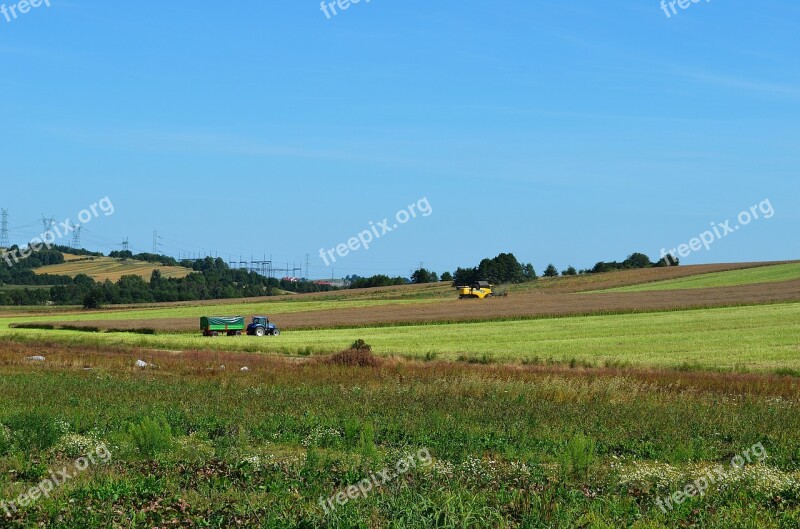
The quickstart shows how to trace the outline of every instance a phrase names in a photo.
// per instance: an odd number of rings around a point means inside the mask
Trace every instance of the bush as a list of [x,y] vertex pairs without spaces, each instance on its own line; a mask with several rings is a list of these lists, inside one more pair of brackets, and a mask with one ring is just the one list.
[[372,351],[372,346],[368,344],[362,339],[358,339],[351,344],[350,349],[357,351]]
[[380,360],[367,349],[354,349],[354,348],[332,355],[326,359],[325,363],[332,365],[355,367],[377,367],[381,364]]
[[581,433],[576,435],[568,441],[564,450],[559,456],[559,461],[562,470],[565,474],[577,476],[585,475],[588,469],[595,459],[596,453],[596,445],[595,441]]
[[139,453],[148,458],[155,458],[159,453],[173,448],[173,437],[171,428],[165,419],[157,419],[145,418],[138,424],[129,426],[128,432],[134,445]]

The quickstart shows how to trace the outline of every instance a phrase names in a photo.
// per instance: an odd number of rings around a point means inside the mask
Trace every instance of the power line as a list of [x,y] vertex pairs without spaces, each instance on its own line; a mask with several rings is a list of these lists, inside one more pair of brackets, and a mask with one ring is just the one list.
[[0,224],[0,248],[10,248],[8,221],[9,214],[7,209],[2,209],[2,220]]

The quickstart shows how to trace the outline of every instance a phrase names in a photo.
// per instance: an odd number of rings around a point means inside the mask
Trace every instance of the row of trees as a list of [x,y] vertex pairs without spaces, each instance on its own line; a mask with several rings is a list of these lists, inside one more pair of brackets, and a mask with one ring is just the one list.
[[[334,289],[328,285],[319,285],[306,281],[297,282],[281,281],[248,271],[230,268],[223,260],[209,257],[203,260],[182,262],[193,271],[183,278],[164,278],[159,270],[154,270],[148,281],[136,275],[124,276],[115,282],[108,280],[99,283],[87,275],[80,274],[73,279],[67,276],[36,275],[29,267],[36,262],[20,261],[26,265],[0,269],[0,282],[13,285],[52,285],[51,289],[10,289],[0,292],[0,304],[13,305],[35,305],[49,303],[68,305],[83,305],[88,308],[96,308],[106,304],[121,304],[218,299],[272,295],[281,290],[316,292]],[[59,259],[51,255],[37,255],[37,259],[48,264],[58,264]],[[55,251],[62,262],[64,256]]]
[[486,280],[493,284],[520,283],[537,279],[536,273],[532,264],[521,264],[512,253],[502,253],[491,259],[483,259],[476,268],[458,268],[453,275],[453,281],[458,285],[468,285],[481,280]]
[[166,255],[147,253],[134,254],[128,250],[110,252],[108,256],[112,258],[125,259],[129,259],[153,263],[159,263],[168,266],[183,266],[190,267],[193,261],[185,260],[180,262],[174,258]]
[[[679,265],[679,258],[669,255],[665,258],[654,262],[646,254],[636,252],[630,255],[622,262],[613,261],[609,262],[600,261],[591,269],[576,270],[572,265],[561,272],[561,276],[572,276],[580,274],[586,274],[601,273],[613,271],[635,269],[654,268]],[[556,267],[550,263],[542,275],[545,277],[557,277],[559,273]],[[669,265],[666,259],[670,260]]]
[[345,279],[349,281],[351,289],[382,287],[408,284],[408,279],[403,277],[395,277],[393,278],[386,275],[379,274],[371,277],[349,276]]
[[[418,269],[412,274],[411,282],[417,284],[451,281],[458,285],[468,285],[481,280],[486,280],[493,284],[516,283],[535,280],[537,276],[533,264],[521,264],[512,253],[502,253],[491,259],[483,259],[477,267],[469,268],[458,268],[454,274],[446,272],[439,277],[437,273],[423,268]],[[584,274],[600,273],[619,270],[637,269],[668,266],[666,260],[652,261],[646,254],[636,252],[629,255],[623,262],[599,262],[591,269],[578,270],[571,265],[560,273],[563,277]],[[402,284],[403,278],[390,279],[386,276],[376,276],[366,279],[360,278],[352,283],[351,288],[364,288],[368,286],[388,286],[394,284]],[[553,264],[549,264],[543,273],[543,277],[555,277],[559,276],[559,271]],[[678,265],[680,260],[669,255],[672,265]]]
[[[455,273],[445,272],[440,277],[436,272],[422,268],[418,269],[412,273],[410,282],[416,284],[443,282],[453,282],[459,285],[467,285],[482,280],[486,280],[494,284],[513,283],[518,283],[535,280],[537,276],[532,264],[521,264],[512,253],[502,253],[495,257],[483,259],[478,266],[470,268],[458,268]],[[346,277],[350,282],[350,288],[363,288],[378,287],[408,284],[409,280],[402,277],[391,278],[385,275],[378,275],[367,278],[356,276],[350,276]]]

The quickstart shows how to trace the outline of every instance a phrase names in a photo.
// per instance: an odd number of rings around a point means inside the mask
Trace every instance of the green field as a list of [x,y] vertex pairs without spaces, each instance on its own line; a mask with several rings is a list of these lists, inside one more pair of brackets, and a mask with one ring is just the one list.
[[[144,328],[162,320],[265,313],[279,323],[281,314],[401,305],[406,312],[453,296],[447,284],[264,300],[185,303],[84,312],[71,307],[4,308],[0,314],[0,502],[14,502],[49,475],[102,445],[110,456],[34,503],[0,517],[0,527],[117,528],[138,527],[393,528],[665,528],[680,527],[795,528],[800,519],[800,302],[644,313],[495,320],[478,323],[389,324],[384,326],[288,330],[279,337],[203,337],[194,332],[147,334],[9,328],[10,323],[79,323],[95,320],[132,321]],[[729,467],[733,457],[758,447],[762,457],[728,473],[703,494],[664,512],[658,503],[714,469]],[[797,277],[796,264],[711,274],[682,280],[700,286],[740,284]],[[400,461],[414,464],[377,488],[328,510],[320,504],[384,469],[397,469]],[[359,338],[372,346],[372,353],[334,357]],[[515,296],[538,285],[510,289]],[[147,361],[148,369],[134,367],[137,360]],[[579,278],[584,284],[604,278]]]
[[[264,302],[263,300],[250,302],[228,303],[223,302],[210,305],[189,305],[143,308],[112,309],[87,312],[83,311],[77,312],[71,307],[72,313],[61,313],[57,310],[47,316],[26,316],[14,317],[12,310],[9,314],[0,314],[0,329],[7,328],[8,324],[21,321],[32,322],[73,322],[99,320],[119,321],[124,320],[146,320],[166,318],[198,318],[211,315],[241,315],[246,317],[256,315],[286,314],[329,309],[338,309],[362,307],[379,307],[384,305],[429,303],[438,301],[434,299],[385,299],[327,300],[306,298],[302,301],[287,300]],[[22,306],[21,311],[27,308]]]
[[[800,400],[797,386],[782,379],[749,380],[732,375],[646,374],[554,373],[431,362],[363,369],[250,357],[248,373],[238,371],[244,359],[197,356],[189,360],[165,352],[152,359],[160,367],[142,372],[130,368],[137,353],[81,352],[80,369],[69,369],[72,350],[50,350],[51,362],[33,367],[21,357],[29,351],[0,352],[3,406],[0,410],[0,500],[11,503],[58,469],[72,469],[83,454],[103,454],[103,458],[47,496],[2,518],[2,527],[120,528],[124,527],[407,528],[648,528],[696,527],[787,528],[800,524]],[[664,513],[657,503],[717,466],[730,470],[704,494]],[[319,503],[387,468],[391,479],[327,511]],[[758,454],[741,470],[732,469],[730,460],[758,446]]]
[[[75,331],[49,331],[7,328],[9,321],[51,321],[44,318],[18,318],[2,321],[0,332],[18,341],[56,340],[74,344],[97,345],[125,344],[138,347],[174,350],[198,349],[289,354],[320,354],[342,350],[355,339],[361,338],[373,345],[376,353],[418,357],[434,354],[443,359],[480,358],[487,354],[486,360],[516,362],[578,361],[598,365],[619,362],[639,366],[677,367],[686,365],[707,369],[800,370],[800,303],[781,304],[637,314],[503,321],[480,323],[409,325],[368,328],[301,330],[283,333],[279,338],[225,337],[211,339],[189,334],[138,335],[127,333],[91,333]],[[288,303],[287,307],[302,308],[301,304]],[[65,316],[64,322],[74,318]]]
[[602,292],[636,292],[707,288],[718,287],[726,287],[750,284],[778,282],[800,279],[800,263],[784,264],[696,275],[688,277],[636,285],[632,285],[604,290]]

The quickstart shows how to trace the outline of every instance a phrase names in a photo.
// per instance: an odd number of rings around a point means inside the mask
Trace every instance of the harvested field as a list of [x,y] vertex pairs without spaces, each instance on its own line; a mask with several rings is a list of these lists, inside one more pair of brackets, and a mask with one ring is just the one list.
[[154,270],[159,270],[164,278],[177,278],[184,277],[193,271],[187,268],[150,263],[132,260],[125,260],[106,257],[89,257],[73,256],[64,263],[40,267],[33,270],[37,274],[65,275],[73,277],[83,273],[98,282],[102,282],[106,280],[116,281],[124,275],[136,275],[148,280]]
[[584,292],[636,285],[640,285],[678,279],[687,277],[713,273],[798,263],[797,261],[730,263],[702,265],[676,266],[670,267],[626,270],[595,274],[550,278],[543,278],[531,284],[525,284],[510,287],[509,291],[536,289],[556,290],[560,292]]
[[[504,319],[658,311],[800,301],[800,280],[702,289],[644,292],[622,292],[571,294],[546,290],[531,290],[514,293],[508,297],[483,300],[444,300],[433,303],[420,303],[413,306],[389,304],[349,308],[332,307],[328,309],[289,313],[274,312],[270,314],[283,329],[298,329],[350,327],[413,323],[485,321]],[[149,328],[165,332],[192,332],[198,329],[198,318],[168,318],[124,320],[82,320],[81,325],[110,329],[128,329]]]

